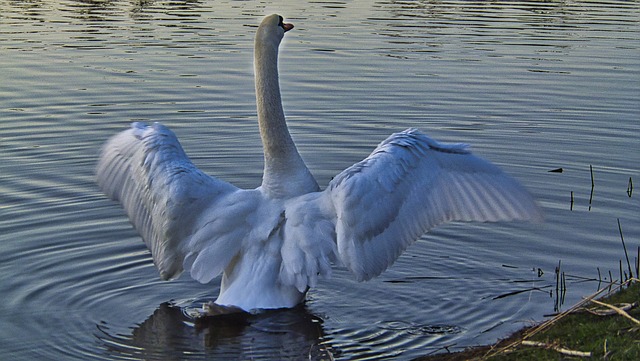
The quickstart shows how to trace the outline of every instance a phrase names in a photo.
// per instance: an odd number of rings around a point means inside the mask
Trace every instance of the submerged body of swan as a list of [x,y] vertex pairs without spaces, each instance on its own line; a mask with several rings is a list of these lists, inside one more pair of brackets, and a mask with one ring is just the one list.
[[294,28],[277,15],[270,15],[263,20],[257,31],[255,43],[256,92],[259,126],[264,149],[265,166],[262,185],[256,189],[246,190],[205,174],[191,163],[174,134],[161,124],[134,123],[131,128],[112,137],[104,147],[97,168],[98,183],[106,194],[122,204],[130,219],[150,250],[162,279],[172,279],[186,269],[194,279],[206,284],[222,272],[221,290],[215,304],[235,307],[243,310],[289,308],[302,302],[308,289],[331,275],[332,264],[345,265],[360,282],[377,276],[393,263],[408,246],[436,225],[452,220],[472,221],[540,220],[541,214],[532,197],[518,182],[487,161],[473,155],[462,144],[441,144],[413,128],[394,134],[385,140],[365,159],[341,172],[322,190],[302,160],[288,131],[281,102],[277,66],[278,49],[285,32]]

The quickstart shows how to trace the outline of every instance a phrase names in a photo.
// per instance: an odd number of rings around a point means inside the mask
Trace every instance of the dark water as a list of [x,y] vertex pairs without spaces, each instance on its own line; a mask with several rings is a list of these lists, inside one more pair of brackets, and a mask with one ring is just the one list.
[[[620,279],[619,261],[625,259],[618,229],[619,218],[632,264],[640,242],[640,25],[640,4],[636,1],[571,2],[369,1],[254,2],[194,1],[30,1],[0,1],[0,295],[0,350],[3,358],[15,360],[158,359],[370,359],[395,356],[400,360],[490,342],[572,304],[599,288],[598,271],[603,280]],[[378,279],[357,284],[344,268],[336,268],[333,279],[312,290],[304,308],[243,319],[224,319],[198,326],[186,314],[217,295],[218,281],[202,286],[185,275],[173,282],[161,282],[146,250],[119,207],[101,195],[94,183],[93,171],[99,147],[108,137],[134,121],[160,121],[172,128],[195,163],[207,172],[245,188],[259,186],[263,162],[255,115],[252,69],[252,36],[263,14],[278,12],[297,26],[286,38],[281,54],[281,81],[288,122],[303,156],[321,184],[366,155],[390,133],[414,126],[443,141],[472,143],[476,153],[492,160],[520,179],[539,200],[548,220],[543,224],[448,224],[424,236]],[[566,294],[557,294],[555,268],[559,265],[567,280]],[[562,167],[563,173],[547,172]]]

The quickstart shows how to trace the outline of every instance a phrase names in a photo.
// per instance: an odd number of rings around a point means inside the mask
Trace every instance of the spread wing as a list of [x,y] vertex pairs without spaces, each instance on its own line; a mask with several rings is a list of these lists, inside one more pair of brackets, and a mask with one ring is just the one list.
[[378,146],[369,157],[342,172],[331,181],[327,190],[335,208],[337,245],[340,259],[356,276],[358,280],[367,280],[379,274],[394,262],[403,251],[429,229],[448,221],[482,221],[541,220],[541,213],[530,194],[514,179],[489,162],[471,154],[463,144],[441,144],[414,129],[409,129],[392,135]]
[[[252,209],[252,197],[238,197],[239,192],[245,192],[230,184],[209,176],[196,168],[186,155],[174,134],[169,129],[158,123],[148,126],[142,123],[133,123],[131,128],[114,136],[103,147],[97,167],[97,181],[102,190],[111,198],[120,202],[135,227],[152,253],[153,259],[163,279],[175,278],[182,272],[184,259],[188,257],[186,264],[195,278],[203,282],[215,277],[238,251],[240,242],[232,242],[243,235],[234,234]],[[213,210],[223,208],[228,205],[236,207],[227,209],[225,213],[234,212],[236,216],[229,222],[216,222],[216,217],[224,213],[216,214]],[[198,262],[198,255],[208,254]],[[205,257],[210,266],[203,267]]]
[[[299,246],[289,252],[282,278],[298,285],[314,283],[317,276],[327,276],[326,263],[334,254],[360,280],[367,280],[378,275],[394,262],[405,249],[431,228],[448,221],[483,221],[542,220],[542,215],[531,195],[514,179],[489,162],[475,156],[463,144],[442,144],[413,129],[391,135],[384,141],[365,159],[338,174],[320,195],[303,197],[290,201],[288,211],[296,221],[289,223],[287,235],[294,237]],[[311,239],[321,244],[312,247],[303,239]],[[312,266],[302,258],[317,259]]]

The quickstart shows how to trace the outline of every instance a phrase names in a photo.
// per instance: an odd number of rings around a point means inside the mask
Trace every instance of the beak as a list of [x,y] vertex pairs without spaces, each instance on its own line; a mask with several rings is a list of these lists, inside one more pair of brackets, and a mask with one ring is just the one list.
[[289,23],[284,23],[283,22],[282,27],[284,30],[286,32],[294,28],[294,25]]

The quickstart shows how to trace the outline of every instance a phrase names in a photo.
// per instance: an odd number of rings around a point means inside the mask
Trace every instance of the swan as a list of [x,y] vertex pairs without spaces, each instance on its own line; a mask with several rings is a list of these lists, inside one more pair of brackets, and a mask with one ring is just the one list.
[[149,125],[138,122],[108,140],[101,150],[96,171],[98,185],[107,196],[120,202],[134,227],[148,247],[161,278],[165,280],[176,278],[185,270],[197,281],[206,284],[222,273],[220,290],[215,305],[250,311],[293,307],[303,302],[306,292],[320,280],[330,277],[332,264],[347,267],[358,281],[366,281],[378,275],[391,265],[407,247],[430,229],[447,221],[480,221],[541,220],[541,212],[530,194],[514,179],[489,162],[471,154],[466,145],[439,143],[414,128],[393,134],[379,144],[368,157],[341,172],[322,190],[300,156],[287,128],[281,100],[278,75],[278,50],[285,33],[294,27],[277,14],[265,17],[257,29],[254,54],[258,122],[264,150],[264,172],[261,186],[255,189],[242,189],[202,172],[188,158],[173,132],[159,123]]

